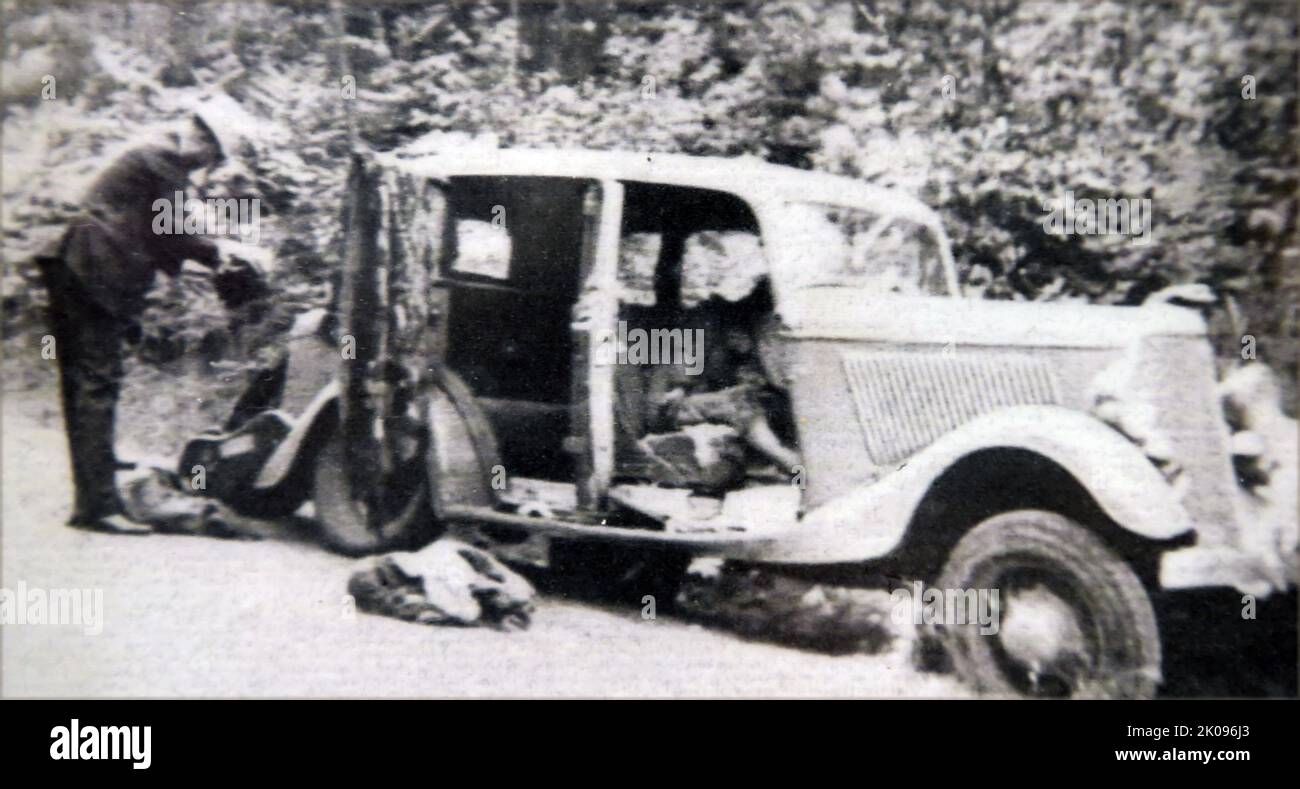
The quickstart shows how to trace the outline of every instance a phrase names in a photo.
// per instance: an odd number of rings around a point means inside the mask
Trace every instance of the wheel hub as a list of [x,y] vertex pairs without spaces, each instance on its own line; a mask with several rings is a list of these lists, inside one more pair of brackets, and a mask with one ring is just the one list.
[[1028,672],[1032,682],[1039,676],[1050,674],[1058,675],[1069,665],[1086,660],[1088,649],[1078,616],[1072,606],[1045,585],[1035,585],[1010,591],[1004,603],[999,630],[999,637],[1005,653]]

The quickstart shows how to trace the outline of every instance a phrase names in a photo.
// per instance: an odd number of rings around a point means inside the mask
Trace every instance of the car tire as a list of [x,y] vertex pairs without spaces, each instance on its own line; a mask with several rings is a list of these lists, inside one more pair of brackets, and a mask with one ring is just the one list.
[[1155,612],[1147,592],[1134,571],[1095,534],[1069,518],[1041,510],[1023,510],[996,515],[978,524],[960,539],[949,556],[936,585],[939,590],[983,590],[998,590],[996,635],[977,625],[937,624],[935,635],[947,650],[957,675],[980,691],[998,695],[1140,698],[1154,697],[1160,680],[1161,650]]
[[352,497],[346,464],[348,459],[344,437],[335,429],[327,438],[315,461],[312,499],[319,523],[321,540],[330,548],[351,557],[396,550],[412,550],[423,546],[437,537],[436,521],[429,503],[427,478],[421,462],[406,475],[410,483],[401,486],[384,503],[384,511],[377,516],[373,525],[365,505]]

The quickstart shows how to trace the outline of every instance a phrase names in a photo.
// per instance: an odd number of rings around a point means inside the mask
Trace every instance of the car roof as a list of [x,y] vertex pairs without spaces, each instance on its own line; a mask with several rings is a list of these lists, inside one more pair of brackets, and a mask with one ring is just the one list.
[[389,154],[378,157],[381,163],[407,173],[427,177],[496,176],[568,177],[645,182],[723,191],[755,201],[803,201],[823,203],[901,216],[927,224],[938,224],[938,215],[922,202],[906,193],[845,177],[769,163],[752,156],[714,157],[648,152],[608,151],[573,149],[490,148],[467,146],[454,150],[414,155]]

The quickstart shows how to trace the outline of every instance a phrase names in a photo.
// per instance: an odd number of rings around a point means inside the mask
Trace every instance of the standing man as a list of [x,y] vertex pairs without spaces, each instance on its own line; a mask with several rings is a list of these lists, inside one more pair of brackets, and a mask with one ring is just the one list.
[[216,244],[200,235],[160,234],[154,231],[155,200],[175,201],[177,192],[184,193],[194,174],[212,168],[225,158],[216,134],[196,113],[174,146],[141,146],[122,155],[94,182],[83,199],[79,215],[54,248],[37,258],[49,296],[49,324],[60,369],[61,396],[75,487],[75,502],[69,525],[83,529],[137,533],[150,530],[127,519],[115,485],[114,419],[123,371],[123,342],[139,329],[139,319],[157,270],[175,276],[186,258],[216,269],[221,260]]

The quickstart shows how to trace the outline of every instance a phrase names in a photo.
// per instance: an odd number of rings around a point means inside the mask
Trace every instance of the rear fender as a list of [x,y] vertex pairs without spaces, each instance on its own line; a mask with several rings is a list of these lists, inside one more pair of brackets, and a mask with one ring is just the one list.
[[493,485],[498,480],[505,482],[504,472],[495,436],[488,419],[469,388],[458,375],[443,368],[437,373],[428,402],[428,422],[431,438],[427,464],[434,512],[440,519],[447,506],[491,506],[495,504],[497,490],[505,485]]

